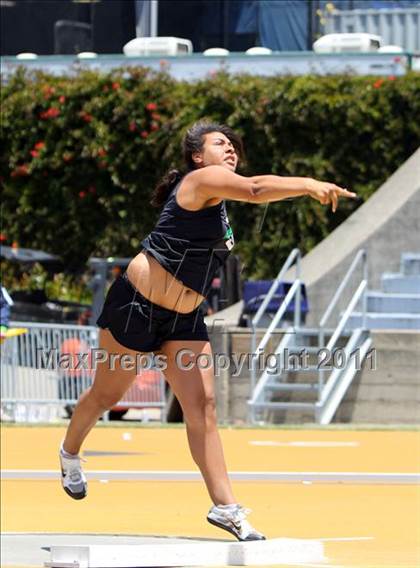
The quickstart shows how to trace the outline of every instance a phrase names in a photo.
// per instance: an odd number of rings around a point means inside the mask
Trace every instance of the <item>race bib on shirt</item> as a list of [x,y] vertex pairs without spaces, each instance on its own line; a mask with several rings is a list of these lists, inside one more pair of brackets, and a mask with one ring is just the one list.
[[232,229],[229,226],[224,236],[224,241],[226,246],[229,251],[233,248],[234,244],[234,238]]

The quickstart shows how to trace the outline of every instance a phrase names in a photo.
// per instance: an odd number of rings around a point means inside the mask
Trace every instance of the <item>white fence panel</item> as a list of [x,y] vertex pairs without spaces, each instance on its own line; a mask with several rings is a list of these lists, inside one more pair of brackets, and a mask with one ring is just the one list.
[[[58,419],[65,409],[70,413],[82,392],[91,386],[94,376],[92,361],[92,351],[98,347],[98,328],[91,326],[66,325],[26,322],[13,322],[10,328],[24,328],[27,332],[5,339],[1,345],[1,393],[3,417],[18,421],[50,421]],[[115,412],[133,408],[155,408],[160,409],[161,420],[165,421],[166,397],[165,380],[162,372],[156,369],[143,369],[139,368],[134,382],[121,401],[111,410]]]

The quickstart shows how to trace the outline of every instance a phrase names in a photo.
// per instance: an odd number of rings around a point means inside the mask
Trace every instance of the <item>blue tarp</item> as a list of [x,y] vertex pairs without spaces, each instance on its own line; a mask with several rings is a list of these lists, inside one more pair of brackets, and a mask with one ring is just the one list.
[[[308,4],[307,0],[243,0],[241,8],[236,21],[235,33],[249,33],[258,32],[261,45],[276,51],[295,51],[306,50],[308,45],[308,19],[309,15]],[[331,1],[321,0],[319,2],[311,1],[312,11],[319,9],[325,11],[327,4],[332,4],[337,10],[362,9],[389,9],[413,7],[420,6],[420,0],[335,0]],[[314,24],[318,17],[314,13],[312,17]]]
[[[244,313],[249,314],[256,313],[266,296],[273,283],[273,280],[260,280],[256,281],[245,281],[243,288]],[[277,288],[275,295],[269,303],[266,309],[266,313],[276,313],[284,300],[293,283],[291,282],[280,282]],[[301,313],[306,314],[309,308],[305,284],[301,284]],[[295,298],[290,303],[286,311],[289,312],[294,312],[295,307]]]
[[[162,2],[161,9],[165,9],[174,16],[170,22],[169,33],[166,26],[164,35],[178,35],[192,40],[196,51],[201,51],[200,45],[207,47],[223,46],[226,36],[234,34],[253,34],[259,38],[259,44],[275,51],[300,51],[312,48],[312,37],[309,42],[310,28],[308,18],[312,20],[312,36],[323,32],[319,10],[326,16],[329,8],[333,7],[338,10],[365,9],[374,9],[391,10],[397,8],[420,7],[420,0],[250,0],[196,0],[172,1]],[[136,0],[137,33],[145,37],[150,34],[150,0]],[[204,41],[199,41],[202,37],[211,39]]]

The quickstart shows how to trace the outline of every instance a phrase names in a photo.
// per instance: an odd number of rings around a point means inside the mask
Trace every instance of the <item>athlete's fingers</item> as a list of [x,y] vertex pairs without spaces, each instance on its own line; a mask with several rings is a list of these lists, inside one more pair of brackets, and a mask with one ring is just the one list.
[[339,196],[348,197],[353,197],[351,198],[357,197],[357,194],[349,191],[347,189],[332,183],[327,184],[330,190],[332,190],[337,191]]
[[332,191],[330,195],[331,196],[332,210],[335,213],[336,210],[338,205],[338,198],[337,193],[336,191]]
[[339,188],[338,191],[338,195],[343,197],[352,198],[357,198],[357,194],[353,192],[351,192],[346,189]]

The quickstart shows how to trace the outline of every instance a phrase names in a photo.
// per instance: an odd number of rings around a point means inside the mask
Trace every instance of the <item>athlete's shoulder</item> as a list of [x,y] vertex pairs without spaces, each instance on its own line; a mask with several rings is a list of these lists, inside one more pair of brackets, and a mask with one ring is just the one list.
[[253,186],[254,178],[245,177],[236,173],[225,167],[220,165],[211,165],[195,170],[187,175],[184,182],[191,190],[196,191],[200,198],[205,201],[214,198],[252,202],[253,196]]

